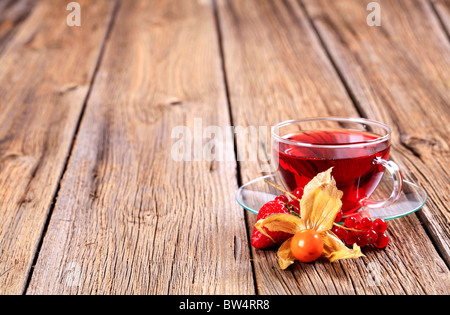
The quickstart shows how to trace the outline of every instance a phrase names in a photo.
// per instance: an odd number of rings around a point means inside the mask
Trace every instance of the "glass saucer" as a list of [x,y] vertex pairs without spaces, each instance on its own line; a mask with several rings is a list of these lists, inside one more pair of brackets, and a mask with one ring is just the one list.
[[[372,219],[381,218],[385,220],[390,220],[405,216],[415,212],[422,208],[426,202],[427,198],[427,194],[423,188],[409,181],[404,180],[402,192],[398,200],[389,206],[379,209],[372,209],[364,207],[346,216],[354,216],[358,218],[367,217]],[[281,187],[285,187],[277,175],[267,175],[251,181],[239,188],[236,192],[236,198],[238,203],[250,212],[257,214],[260,208],[269,201],[274,200],[275,197],[283,193],[265,182],[268,181]],[[392,190],[392,179],[388,178],[385,175],[371,198],[372,200],[382,200],[387,199]]]

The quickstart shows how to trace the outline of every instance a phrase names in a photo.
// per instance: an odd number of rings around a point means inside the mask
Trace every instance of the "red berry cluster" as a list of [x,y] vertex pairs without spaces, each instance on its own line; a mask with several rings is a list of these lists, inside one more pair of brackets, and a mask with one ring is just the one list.
[[344,221],[345,228],[334,226],[333,225],[332,232],[342,240],[343,240],[349,245],[357,244],[358,246],[362,247],[373,244],[376,247],[381,249],[387,247],[389,239],[385,232],[387,228],[387,223],[382,219],[377,219],[372,222],[369,218],[363,218],[359,221],[354,217],[349,216]]

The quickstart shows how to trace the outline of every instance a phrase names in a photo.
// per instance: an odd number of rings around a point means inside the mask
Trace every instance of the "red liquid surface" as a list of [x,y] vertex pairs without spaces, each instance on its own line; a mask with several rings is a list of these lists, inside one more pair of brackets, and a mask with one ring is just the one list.
[[[279,172],[287,188],[292,191],[298,187],[302,188],[316,175],[333,167],[332,175],[335,179],[338,188],[343,192],[342,209],[345,214],[354,211],[361,207],[360,201],[371,196],[383,176],[383,167],[373,161],[377,156],[387,160],[389,154],[390,144],[389,140],[373,143],[365,143],[379,138],[381,136],[368,132],[357,131],[343,130],[309,131],[286,136],[286,140],[319,145],[338,145],[332,148],[298,146],[280,142],[278,146],[274,148],[279,157]],[[362,145],[354,146],[344,146],[358,143]]]

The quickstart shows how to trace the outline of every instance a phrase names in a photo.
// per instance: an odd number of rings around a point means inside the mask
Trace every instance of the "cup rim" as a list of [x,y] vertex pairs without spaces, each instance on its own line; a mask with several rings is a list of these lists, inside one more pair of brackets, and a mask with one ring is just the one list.
[[[272,137],[278,141],[286,144],[304,147],[315,148],[334,148],[357,147],[364,146],[370,144],[374,144],[383,142],[391,138],[392,129],[387,125],[383,123],[373,120],[364,118],[356,118],[334,117],[319,117],[315,118],[310,118],[295,120],[289,120],[279,123],[271,127],[271,133]],[[297,123],[316,121],[322,121],[341,121],[359,123],[370,125],[374,125],[382,128],[387,131],[386,135],[377,138],[372,140],[369,140],[352,144],[313,144],[304,142],[288,140],[276,134],[275,130],[285,126]]]

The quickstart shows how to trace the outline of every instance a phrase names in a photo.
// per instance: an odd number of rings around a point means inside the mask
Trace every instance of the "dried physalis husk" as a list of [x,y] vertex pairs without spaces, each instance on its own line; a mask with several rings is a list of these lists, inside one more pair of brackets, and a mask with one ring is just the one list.
[[309,182],[305,187],[300,203],[300,211],[301,217],[305,222],[306,226],[319,232],[325,231],[332,228],[335,218],[342,206],[341,199],[343,195],[342,191],[337,189],[335,180],[331,175],[332,167],[330,169],[322,173],[320,173]]
[[348,249],[345,245],[332,231],[326,231],[321,233],[322,238],[324,243],[324,248],[321,256],[327,258],[331,262],[342,259],[347,259],[356,258],[364,256],[361,251],[359,246],[355,244],[353,245],[353,249]]
[[280,268],[284,270],[292,264],[293,264],[296,259],[294,255],[292,253],[290,244],[291,242],[292,237],[287,240],[280,246],[278,251],[277,254],[279,258],[279,264]]
[[[302,230],[311,229],[319,232],[325,245],[321,256],[333,261],[341,259],[355,258],[363,256],[359,247],[355,244],[352,249],[347,248],[343,242],[331,231],[336,216],[342,206],[341,200],[343,193],[337,189],[335,179],[331,176],[332,168],[322,173],[320,173],[305,186],[302,198],[300,202],[300,217],[287,214],[274,214],[258,221],[255,226],[259,231],[270,238],[263,227],[271,231],[279,231],[294,234]],[[292,253],[290,245],[291,239],[287,239],[280,247],[278,251],[279,261],[279,265],[284,270],[296,260]]]

